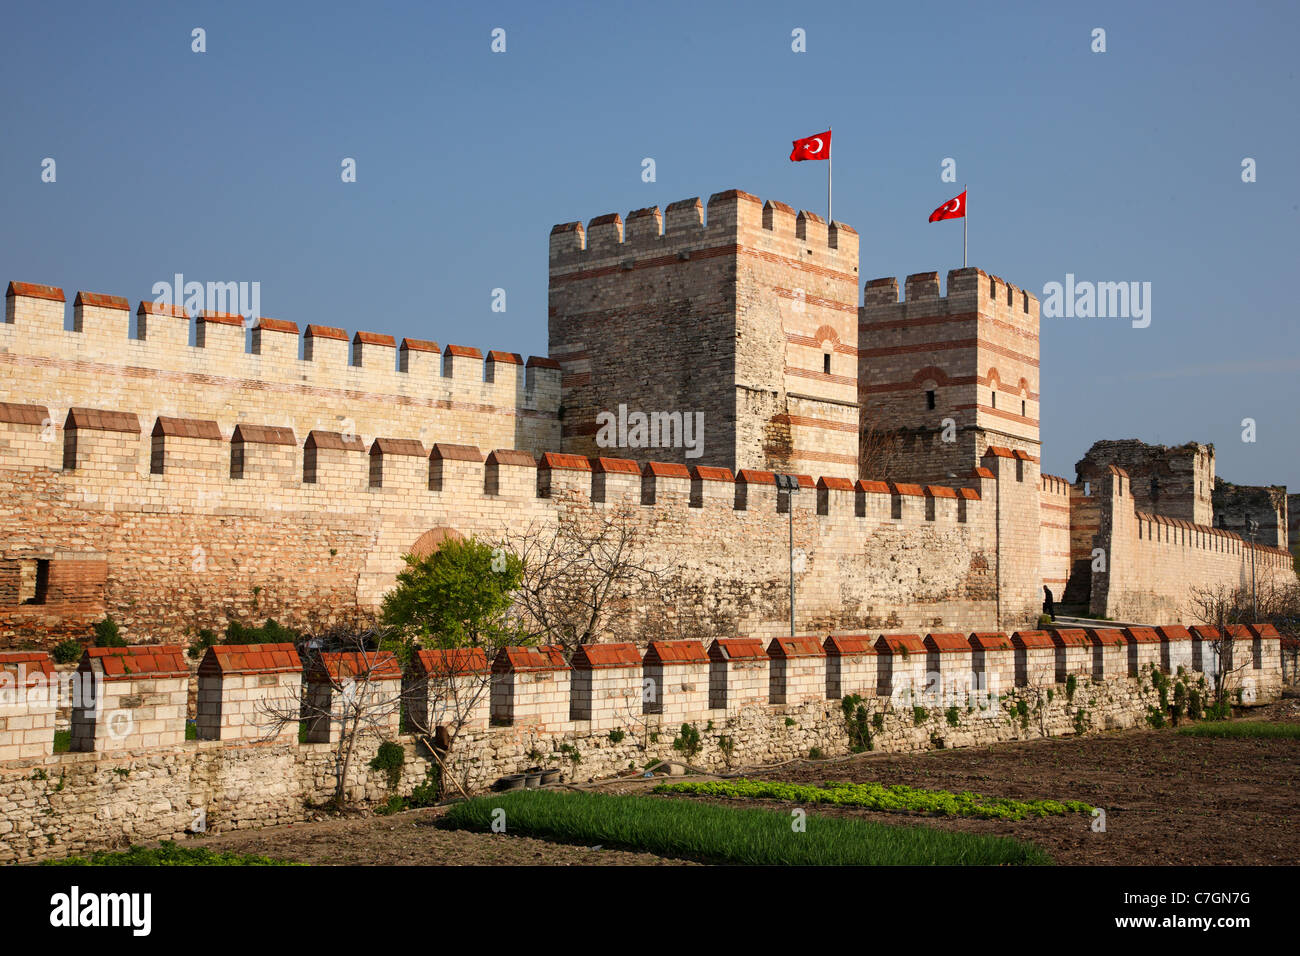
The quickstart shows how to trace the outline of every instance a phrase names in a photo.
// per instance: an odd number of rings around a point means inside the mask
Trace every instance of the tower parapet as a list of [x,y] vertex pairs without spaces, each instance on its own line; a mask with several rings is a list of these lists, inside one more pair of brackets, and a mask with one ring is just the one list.
[[[694,198],[631,212],[625,220],[616,213],[553,227],[550,246],[550,352],[564,367],[564,451],[727,467],[855,474],[857,453],[856,334],[858,235],[852,228],[736,189],[713,194],[706,205]],[[618,414],[620,404],[630,413],[703,414],[703,444],[692,449],[684,442],[638,444],[624,433],[600,435],[601,413]]]
[[941,295],[938,272],[917,273],[906,277],[901,301],[897,277],[880,278],[867,282],[859,315],[858,343],[863,475],[876,479],[869,445],[891,435],[899,444],[890,462],[894,475],[916,481],[941,482],[954,474],[965,474],[993,444],[1039,456],[1039,300],[1032,294],[972,266],[947,273],[947,295]]

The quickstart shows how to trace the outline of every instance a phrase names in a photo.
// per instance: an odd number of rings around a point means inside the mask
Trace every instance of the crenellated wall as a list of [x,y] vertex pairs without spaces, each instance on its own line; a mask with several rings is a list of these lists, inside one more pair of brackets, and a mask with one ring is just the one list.
[[1171,624],[1183,620],[1199,620],[1197,592],[1222,588],[1250,588],[1253,568],[1257,588],[1297,583],[1291,555],[1283,549],[1250,543],[1234,532],[1137,510],[1129,476],[1123,469],[1109,465],[1106,473],[1090,480],[1090,489],[1096,500],[1100,525],[1094,543],[1105,552],[1106,570],[1091,572],[1091,613],[1122,621],[1143,621],[1150,624]]
[[1040,556],[1042,584],[1050,589],[1056,602],[1063,603],[1072,568],[1072,528],[1071,497],[1072,491],[1070,483],[1062,478],[1049,475],[1041,475],[1040,509]]
[[[1154,671],[1163,671],[1184,690],[1169,699],[1209,698],[1209,687],[1197,664],[1211,659],[1221,639],[1200,627],[1063,632],[1057,640],[1043,632],[879,635],[872,654],[866,636],[715,640],[706,655],[700,642],[663,642],[641,655],[629,645],[595,645],[568,662],[551,648],[504,648],[491,667],[492,725],[482,725],[477,698],[463,705],[472,722],[442,759],[471,792],[483,792],[499,777],[535,765],[560,768],[567,780],[586,781],[644,767],[662,758],[720,771],[762,763],[849,753],[852,747],[839,696],[851,696],[870,713],[870,746],[878,751],[903,751],[1075,734],[1140,725],[1160,703]],[[290,647],[211,647],[205,660],[209,681],[197,700],[199,727],[229,726],[230,739],[183,742],[184,712],[153,707],[162,675],[172,673],[180,648],[142,646],[130,650],[141,669],[114,668],[103,725],[117,729],[115,740],[97,736],[89,753],[52,753],[51,695],[31,692],[51,674],[48,660],[1,661],[4,683],[0,717],[0,862],[37,860],[162,838],[295,821],[332,792],[333,747],[327,742],[298,743],[292,734],[261,740],[240,731],[248,719],[296,700]],[[346,788],[349,800],[384,801],[423,782],[427,756],[391,723],[383,736],[402,742],[405,758],[395,786],[368,766],[379,738],[363,734],[352,760]],[[1239,629],[1235,637],[1247,665],[1233,677],[1243,703],[1258,704],[1278,698],[1281,668],[1277,631],[1263,626]],[[362,670],[349,669],[397,704],[414,682],[428,682],[421,706],[448,690],[436,673],[486,676],[481,659],[422,660],[401,680],[393,679],[391,659],[378,655]],[[699,733],[699,750],[681,748],[683,725]],[[300,679],[310,682],[320,670],[309,665]],[[877,667],[860,667],[863,657],[874,657]]]
[[192,319],[172,306],[140,302],[134,338],[127,299],[80,292],[74,299],[72,328],[65,330],[66,299],[58,288],[11,281],[7,289],[5,320],[0,326],[0,401],[48,407],[52,421],[61,422],[70,407],[131,408],[151,425],[159,417],[216,421],[226,434],[239,422],[290,428],[301,437],[314,429],[360,435],[367,442],[382,434],[494,447],[521,448],[536,453],[559,448],[560,371],[556,362],[537,356],[524,361],[518,354],[450,345],[441,351],[437,343],[368,332],[349,333],[326,325],[308,325],[301,337],[296,323],[262,317],[249,329],[239,316],[208,314]]
[[[628,640],[673,636],[682,621],[706,621],[720,633],[778,634],[788,629],[789,522],[771,473],[655,464],[547,453],[537,460],[523,453],[381,436],[365,446],[334,433],[295,434],[292,430],[244,423],[214,440],[211,421],[170,420],[163,429],[129,412],[78,409],[53,427],[44,408],[8,416],[47,423],[0,422],[0,498],[0,525],[6,528],[0,571],[17,579],[30,561],[46,560],[53,582],[78,561],[100,568],[103,584],[92,596],[135,637],[186,639],[201,627],[221,628],[228,616],[302,623],[318,612],[377,606],[408,553],[427,532],[445,528],[495,541],[529,527],[552,528],[561,514],[622,511],[642,530],[654,561],[677,572],[679,604],[633,594],[627,609]],[[886,626],[974,628],[1000,619],[995,581],[1004,580],[1003,626],[1030,622],[1037,613],[1037,537],[1016,530],[1025,502],[1039,497],[1035,462],[989,458],[1003,464],[973,473],[962,489],[803,479],[805,492],[794,496],[794,545],[802,559],[797,578],[796,620],[801,628],[848,630]],[[55,613],[3,634],[10,644],[34,639],[46,647],[70,635]],[[1000,513],[1004,559],[997,559]]]

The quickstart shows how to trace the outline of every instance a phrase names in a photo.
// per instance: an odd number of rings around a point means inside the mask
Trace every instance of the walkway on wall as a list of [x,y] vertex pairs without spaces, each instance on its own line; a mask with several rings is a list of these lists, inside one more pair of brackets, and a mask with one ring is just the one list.
[[1123,629],[1129,627],[1152,627],[1156,625],[1134,622],[1120,622],[1102,619],[1096,619],[1081,617],[1070,617],[1058,615],[1052,623],[1043,626],[1048,629],[1075,628],[1108,628]]

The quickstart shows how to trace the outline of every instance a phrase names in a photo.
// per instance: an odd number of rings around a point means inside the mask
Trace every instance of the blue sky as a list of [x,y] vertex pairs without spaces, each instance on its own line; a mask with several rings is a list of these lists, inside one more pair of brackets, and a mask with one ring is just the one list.
[[[551,224],[736,188],[825,213],[824,167],[787,162],[792,138],[835,128],[835,216],[860,230],[862,279],[960,266],[960,223],[927,224],[927,213],[957,191],[939,179],[942,159],[955,158],[959,182],[970,183],[970,262],[1036,292],[1072,272],[1079,280],[1151,282],[1151,326],[1136,330],[1124,319],[1044,319],[1041,339],[1044,470],[1074,478],[1073,465],[1095,439],[1133,437],[1173,444],[1195,439],[1216,444],[1219,475],[1241,483],[1284,483],[1300,491],[1300,337],[1295,333],[1297,241],[1297,9],[1291,4],[927,4],[491,3],[444,9],[439,4],[49,3],[7,10],[0,157],[0,277],[141,298],[177,271],[196,279],[260,281],[264,315],[534,354],[546,354],[546,245]],[[342,158],[357,159],[357,183],[341,183]],[[41,183],[42,158],[57,160],[57,183]],[[1258,182],[1241,182],[1242,158],[1257,160]],[[507,53],[492,54],[490,32],[506,29]],[[207,53],[191,52],[192,28],[206,30]],[[1106,29],[1106,53],[1090,52],[1093,28]],[[641,182],[642,158],[655,158],[657,182]],[[792,29],[806,30],[807,53],[791,52]],[[491,311],[491,291],[507,289],[507,312]],[[1242,418],[1257,421],[1257,442],[1242,442]]]

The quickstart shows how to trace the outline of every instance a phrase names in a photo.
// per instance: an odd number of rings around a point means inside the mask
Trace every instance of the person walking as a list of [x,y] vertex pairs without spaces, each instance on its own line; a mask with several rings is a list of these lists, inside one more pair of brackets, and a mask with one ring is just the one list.
[[1052,591],[1046,586],[1043,587],[1045,598],[1043,604],[1043,612],[1055,623],[1055,619],[1054,600]]

